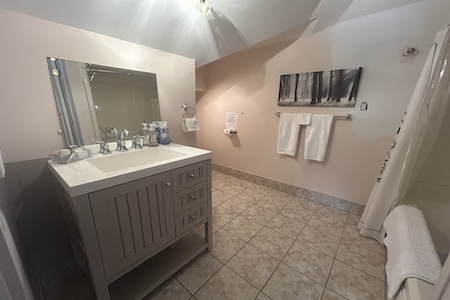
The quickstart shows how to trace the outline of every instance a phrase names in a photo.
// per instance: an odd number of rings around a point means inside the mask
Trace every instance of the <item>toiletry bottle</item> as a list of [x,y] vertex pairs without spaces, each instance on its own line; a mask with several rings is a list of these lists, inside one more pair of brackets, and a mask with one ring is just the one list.
[[151,126],[149,129],[149,145],[150,147],[154,147],[159,145],[158,140],[156,134],[155,128]]
[[161,123],[160,121],[159,136],[159,143],[165,145],[169,144],[170,142],[169,133],[168,122],[166,121],[162,121]]
[[149,146],[150,140],[150,134],[148,125],[150,124],[144,122],[140,124],[144,127],[142,128],[143,144],[145,146]]

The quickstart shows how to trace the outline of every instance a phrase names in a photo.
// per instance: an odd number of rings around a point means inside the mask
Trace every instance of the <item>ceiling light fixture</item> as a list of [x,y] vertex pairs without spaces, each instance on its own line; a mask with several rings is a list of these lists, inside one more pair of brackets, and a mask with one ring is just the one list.
[[199,8],[202,13],[207,13],[211,10],[211,6],[209,2],[206,0],[199,0],[199,5],[198,3]]

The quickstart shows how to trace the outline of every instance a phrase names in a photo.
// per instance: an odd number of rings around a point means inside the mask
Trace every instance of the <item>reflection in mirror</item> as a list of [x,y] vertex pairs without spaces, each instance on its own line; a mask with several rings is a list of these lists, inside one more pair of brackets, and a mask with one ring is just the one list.
[[80,145],[91,144],[93,140],[103,140],[109,142],[116,140],[115,134],[110,132],[113,127],[118,130],[127,129],[130,133],[128,140],[133,136],[141,134],[142,127],[141,123],[160,120],[160,112],[156,78],[156,74],[116,68],[73,61],[49,58],[48,63],[55,96],[57,102],[63,128],[66,138],[67,145],[74,144]]

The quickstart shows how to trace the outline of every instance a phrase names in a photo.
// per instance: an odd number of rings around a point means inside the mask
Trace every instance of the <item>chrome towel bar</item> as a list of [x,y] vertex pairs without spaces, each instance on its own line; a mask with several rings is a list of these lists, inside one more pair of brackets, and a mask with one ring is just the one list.
[[[332,116],[334,117],[332,118],[337,119],[346,120],[351,119],[352,115],[350,114],[337,114]],[[277,112],[277,113],[274,114],[279,117],[281,114],[281,112]]]

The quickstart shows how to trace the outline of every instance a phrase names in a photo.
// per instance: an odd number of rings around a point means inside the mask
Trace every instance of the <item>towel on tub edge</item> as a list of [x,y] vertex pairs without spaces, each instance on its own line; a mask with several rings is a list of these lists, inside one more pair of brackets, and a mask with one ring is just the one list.
[[386,236],[384,240],[387,250],[387,254],[386,273],[388,285],[388,299],[393,299],[399,290],[404,280],[410,277],[415,277],[430,283],[434,284],[439,276],[441,268],[441,264],[431,237],[427,227],[425,219],[421,211],[417,208],[405,205],[401,205],[394,208],[385,219],[384,226],[386,232]]

